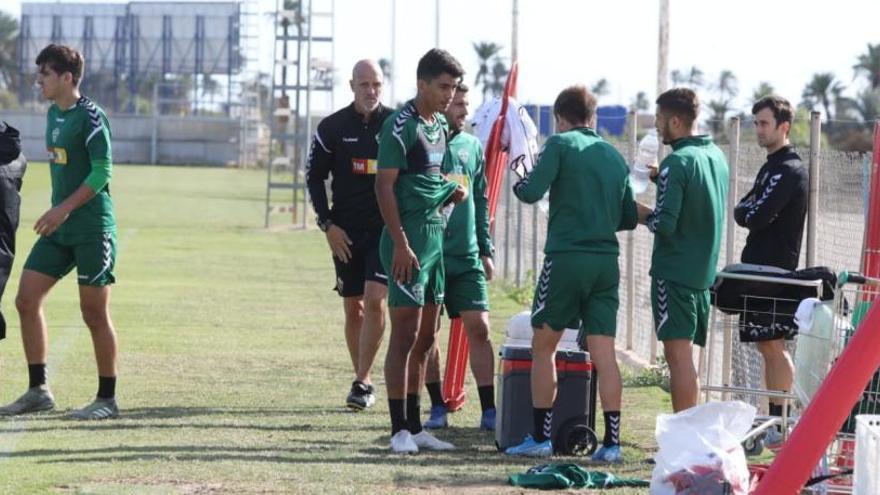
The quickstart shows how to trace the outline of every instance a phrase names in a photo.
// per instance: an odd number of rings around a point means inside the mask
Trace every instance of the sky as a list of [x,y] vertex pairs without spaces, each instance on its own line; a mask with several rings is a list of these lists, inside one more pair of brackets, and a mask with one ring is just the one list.
[[[670,31],[669,68],[687,71],[692,65],[700,68],[711,83],[722,70],[731,70],[738,78],[740,92],[733,107],[747,109],[752,92],[762,80],[772,83],[778,94],[798,103],[804,85],[814,73],[831,71],[853,94],[863,85],[851,71],[858,55],[865,52],[868,43],[880,43],[880,0],[734,0],[670,0]],[[658,0],[519,0],[519,99],[524,102],[551,104],[560,90],[573,83],[591,85],[601,78],[608,79],[611,91],[599,103],[629,105],[638,91],[644,91],[652,102],[655,97],[659,6]],[[509,62],[511,54],[512,0],[440,0],[439,33],[435,31],[435,0],[397,0],[394,96],[399,102],[415,94],[415,69],[419,58],[439,40],[439,45],[458,58],[466,70],[465,80],[472,84],[479,65],[472,43],[486,40],[503,45],[502,56]],[[361,58],[392,58],[392,0],[312,0],[317,12],[335,4],[334,47],[315,47],[313,57],[332,59],[337,69],[333,99],[318,97],[312,105],[316,108],[345,105],[352,97],[348,85],[351,65]],[[269,16],[261,16],[255,22],[261,35],[258,69],[269,72],[272,58],[271,27],[264,26]],[[2,0],[0,9],[19,16],[20,0]],[[273,10],[274,0],[253,0],[261,11]],[[391,88],[386,87],[385,99],[390,98]]]

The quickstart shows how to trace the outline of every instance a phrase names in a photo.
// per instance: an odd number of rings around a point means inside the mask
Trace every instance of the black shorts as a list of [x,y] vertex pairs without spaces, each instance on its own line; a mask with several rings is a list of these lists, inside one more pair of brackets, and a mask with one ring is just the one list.
[[379,257],[379,242],[381,230],[373,231],[367,231],[345,230],[352,243],[350,249],[352,257],[346,264],[341,261],[335,256],[331,256],[335,265],[336,281],[335,291],[342,297],[354,297],[363,295],[365,282],[369,281],[387,285],[387,277]]
[[794,320],[793,316],[787,315],[776,315],[760,312],[745,312],[740,317],[740,323],[739,336],[741,342],[755,342],[777,340],[783,339],[788,340],[793,340],[798,332],[798,327]]

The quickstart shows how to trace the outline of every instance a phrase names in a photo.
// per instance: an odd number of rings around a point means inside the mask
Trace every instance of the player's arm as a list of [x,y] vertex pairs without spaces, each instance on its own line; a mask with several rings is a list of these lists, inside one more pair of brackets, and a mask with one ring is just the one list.
[[649,230],[658,235],[670,235],[675,232],[682,205],[686,183],[685,170],[682,164],[674,156],[670,155],[661,167],[657,183],[658,190],[656,204],[654,210],[647,215],[645,223]]
[[801,176],[796,171],[789,168],[778,172],[768,177],[762,189],[756,190],[754,201],[744,213],[741,225],[751,230],[762,230],[771,226],[776,219],[779,213],[789,202],[799,188],[801,181]]
[[67,219],[71,213],[89,201],[109,184],[112,174],[112,157],[109,126],[104,116],[102,114],[99,126],[93,128],[91,119],[87,119],[87,125],[84,130],[86,138],[86,148],[88,153],[91,169],[83,183],[69,196],[65,200],[42,215],[35,224],[34,230],[38,235],[49,236],[59,228]]
[[737,224],[745,228],[745,216],[754,204],[755,198],[755,192],[758,186],[754,186],[737,204],[734,208],[734,218]]
[[556,136],[552,136],[546,142],[536,165],[528,174],[520,178],[513,188],[514,194],[522,201],[529,204],[534,203],[541,199],[548,190],[558,174],[561,160],[561,147]]
[[327,242],[335,257],[346,264],[351,258],[351,248],[352,242],[345,231],[339,226],[330,224],[330,208],[325,186],[325,182],[331,172],[334,156],[335,142],[334,138],[336,134],[328,125],[326,120],[320,123],[313,138],[307,163],[306,174],[306,182],[311,202],[319,225],[330,225],[324,228]]
[[474,174],[473,189],[475,209],[475,223],[478,247],[487,280],[492,280],[494,272],[494,265],[493,261],[494,253],[494,248],[490,234],[489,204],[488,197],[486,171],[484,154],[481,146],[477,146],[476,168]]
[[628,173],[625,177],[624,191],[621,205],[622,211],[621,220],[617,231],[635,229],[638,224],[639,218],[637,204],[635,200],[635,196]]
[[385,223],[385,227],[394,244],[391,273],[389,275],[396,282],[411,282],[414,270],[419,270],[418,259],[410,247],[400,219],[398,204],[394,189],[401,169],[406,167],[406,143],[410,142],[405,135],[407,128],[402,129],[400,133],[395,134],[393,123],[388,119],[383,127],[380,138],[377,162],[377,174],[375,182],[375,190],[377,202],[381,214]]

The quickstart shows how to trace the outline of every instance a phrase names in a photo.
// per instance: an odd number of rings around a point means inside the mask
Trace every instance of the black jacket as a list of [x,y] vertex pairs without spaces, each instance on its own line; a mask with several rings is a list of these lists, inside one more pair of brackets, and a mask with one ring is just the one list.
[[[306,179],[312,203],[319,221],[327,219],[346,230],[378,230],[382,228],[383,222],[376,199],[374,189],[378,148],[378,138],[383,122],[393,111],[381,105],[370,115],[368,122],[364,123],[363,116],[356,111],[353,103],[321,120],[314,137],[309,157]],[[324,181],[331,175],[332,207],[328,201]]]
[[798,265],[808,199],[808,174],[799,157],[791,146],[787,146],[767,156],[767,161],[760,169],[753,187],[740,201],[734,209],[734,216],[737,224],[750,230],[741,258],[743,263],[748,263],[774,266],[790,270],[796,269]]
[[[20,191],[22,184],[22,179],[26,169],[26,160],[21,151],[19,132],[4,122],[0,122],[0,297],[1,299],[11,271],[15,253],[15,235],[19,223],[20,201]],[[0,339],[5,337],[6,322],[0,312]]]

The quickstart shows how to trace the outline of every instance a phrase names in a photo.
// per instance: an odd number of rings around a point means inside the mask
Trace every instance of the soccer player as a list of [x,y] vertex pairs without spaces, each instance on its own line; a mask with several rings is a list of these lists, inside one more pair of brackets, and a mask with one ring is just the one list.
[[[463,83],[458,86],[453,101],[443,114],[451,128],[446,157],[442,171],[449,178],[456,181],[468,190],[468,199],[454,207],[448,220],[444,240],[445,293],[444,302],[449,318],[460,317],[468,337],[471,366],[477,384],[482,413],[480,429],[494,431],[496,411],[494,401],[494,358],[489,329],[487,280],[491,279],[494,270],[492,241],[489,232],[489,214],[484,155],[479,139],[463,131],[468,111],[468,87]],[[439,348],[435,340],[427,361],[426,385],[432,404],[430,418],[424,424],[425,428],[434,429],[447,427],[447,411],[442,397],[440,377]],[[416,372],[411,365],[410,373]]]
[[384,370],[392,429],[391,450],[398,453],[415,453],[421,448],[432,450],[448,450],[454,448],[451,444],[441,441],[422,429],[418,400],[420,387],[408,388],[407,363],[414,355],[421,355],[423,360],[433,344],[435,324],[424,326],[431,331],[419,332],[421,318],[436,322],[444,294],[443,247],[444,220],[439,211],[446,203],[466,200],[467,191],[455,182],[445,179],[441,174],[447,141],[447,124],[441,113],[451,102],[463,71],[457,60],[444,50],[432,49],[421,58],[417,67],[417,96],[385,121],[380,138],[376,195],[385,225],[380,242],[380,257],[389,277],[388,300],[391,330]]
[[37,80],[44,97],[54,102],[48,111],[45,139],[49,153],[52,187],[51,208],[36,221],[34,229],[39,236],[25,263],[16,300],[29,376],[29,390],[14,402],[0,409],[0,414],[11,415],[50,410],[56,405],[47,383],[46,368],[48,349],[46,324],[43,311],[43,301],[59,280],[76,267],[81,312],[92,338],[97,365],[99,386],[96,399],[90,404],[69,414],[72,419],[108,419],[119,415],[115,394],[117,371],[117,339],[109,308],[111,286],[115,281],[114,271],[117,247],[114,209],[109,189],[112,167],[110,124],[103,110],[78,91],[84,67],[83,55],[68,46],[51,44],[39,53],[35,63],[39,68]]
[[[377,137],[385,120],[392,112],[380,103],[384,75],[377,63],[371,60],[361,60],[354,65],[350,84],[354,97],[353,103],[322,120],[315,133],[307,168],[307,184],[319,227],[325,234],[335,266],[337,293],[342,297],[345,320],[345,338],[355,374],[346,403],[349,408],[358,411],[374,405],[375,397],[371,377],[371,369],[383,335],[387,278],[379,258],[379,239],[383,225],[375,195],[376,158],[378,153]],[[332,208],[329,204],[324,182],[331,173]]]
[[657,193],[655,209],[639,204],[639,220],[655,235],[650,274],[652,278],[651,296],[656,336],[663,344],[665,358],[669,366],[673,411],[678,412],[697,405],[699,382],[693,362],[693,344],[705,346],[710,310],[709,288],[714,281],[724,220],[729,170],[724,154],[707,135],[695,135],[700,103],[696,93],[687,88],[675,88],[661,94],[656,101],[657,106],[655,126],[664,144],[671,145],[673,151],[661,163],[657,172]]
[[[755,103],[752,109],[758,144],[767,150],[767,161],[759,170],[752,189],[740,200],[734,210],[734,218],[739,225],[748,229],[749,233],[742,254],[741,262],[773,266],[789,270],[797,269],[807,208],[808,190],[808,174],[799,156],[789,142],[789,135],[793,118],[793,108],[787,100],[778,96],[767,96]],[[760,315],[751,315],[740,327],[740,341],[755,343],[764,360],[765,381],[768,389],[788,392],[792,389],[794,369],[791,357],[785,348],[785,340],[792,340],[797,332],[796,328],[763,320]],[[770,397],[770,415],[782,416],[783,400]],[[781,433],[775,429],[768,432],[765,442],[771,446],[778,446],[782,439]]]
[[559,93],[553,107],[558,133],[547,140],[535,168],[516,183],[513,190],[518,199],[533,204],[550,191],[549,219],[543,266],[535,291],[531,321],[533,327],[531,388],[533,405],[533,432],[520,444],[507,449],[506,454],[544,457],[552,455],[552,413],[557,387],[555,361],[556,349],[565,328],[579,323],[598,376],[598,388],[605,416],[605,436],[602,448],[593,455],[595,461],[622,462],[619,437],[622,384],[614,346],[616,331],[619,280],[617,231],[634,229],[637,225],[637,210],[625,160],[615,148],[600,137],[595,129],[597,100],[584,86],[572,86]]

